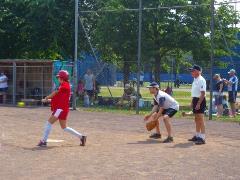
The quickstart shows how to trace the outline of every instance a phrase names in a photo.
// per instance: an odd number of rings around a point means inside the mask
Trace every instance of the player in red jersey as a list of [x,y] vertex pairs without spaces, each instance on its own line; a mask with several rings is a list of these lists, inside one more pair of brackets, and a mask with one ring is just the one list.
[[69,111],[69,103],[71,90],[69,80],[68,82],[69,76],[69,75],[67,71],[62,70],[58,73],[57,77],[60,84],[58,90],[52,92],[49,96],[45,97],[46,98],[42,100],[43,103],[50,102],[51,102],[51,108],[52,114],[46,123],[46,124],[43,137],[40,141],[38,145],[39,147],[47,146],[47,140],[51,130],[53,124],[58,120],[62,129],[66,132],[70,133],[70,134],[74,135],[80,139],[80,144],[81,146],[85,146],[86,142],[86,136],[67,126],[67,118]]

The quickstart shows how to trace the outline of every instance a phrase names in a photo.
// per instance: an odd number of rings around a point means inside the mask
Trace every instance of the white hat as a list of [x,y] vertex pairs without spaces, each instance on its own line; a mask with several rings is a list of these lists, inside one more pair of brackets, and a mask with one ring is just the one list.
[[235,69],[231,69],[228,73],[229,74],[234,73],[235,74],[236,73]]
[[146,87],[148,88],[152,88],[152,87],[156,88],[160,88],[159,87],[158,83],[154,82],[151,83],[151,84]]

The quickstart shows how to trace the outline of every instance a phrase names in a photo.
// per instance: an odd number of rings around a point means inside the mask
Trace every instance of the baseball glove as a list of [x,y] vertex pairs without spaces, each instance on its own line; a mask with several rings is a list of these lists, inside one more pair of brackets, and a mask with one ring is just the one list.
[[149,131],[153,130],[157,125],[157,121],[159,120],[152,120],[154,119],[147,121],[146,124],[146,129]]

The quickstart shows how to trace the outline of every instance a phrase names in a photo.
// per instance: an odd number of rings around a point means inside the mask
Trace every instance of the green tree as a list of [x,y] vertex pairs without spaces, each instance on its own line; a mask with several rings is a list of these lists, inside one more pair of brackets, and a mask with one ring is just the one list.
[[105,7],[103,9],[116,9],[120,10],[116,12],[100,14],[98,18],[97,27],[93,35],[98,48],[102,54],[103,59],[110,61],[123,68],[124,76],[124,82],[128,82],[130,72],[135,66],[137,51],[138,16],[137,12],[129,12],[121,11],[121,9],[126,8],[134,8],[138,7],[138,3],[135,1],[116,0],[114,1],[109,0],[109,1],[105,3]]
[[[0,0],[0,58],[21,58],[66,59],[73,58],[74,46],[74,0]],[[156,10],[144,10],[143,15],[143,33],[142,38],[143,64],[151,65],[154,69],[156,80],[160,81],[159,76],[160,72],[170,71],[171,59],[175,59],[176,64],[175,68],[177,73],[178,72],[191,63],[196,63],[209,68],[210,50],[210,6],[203,6],[179,8],[176,9],[172,8]],[[137,47],[138,21],[138,11],[124,11],[125,8],[138,8],[138,1],[134,0],[90,0],[88,1],[80,1],[80,10],[96,10],[115,9],[115,12],[101,12],[85,14],[80,14],[83,23],[90,40],[105,61],[111,62],[117,65],[123,70],[125,76],[123,81],[128,82],[130,72],[136,71]],[[234,54],[229,51],[223,38],[224,37],[230,49],[237,43],[236,35],[238,28],[234,25],[239,23],[239,14],[235,12],[232,6],[222,4],[216,11],[215,48],[215,55],[218,56]],[[144,7],[155,7],[193,4],[191,5],[210,4],[210,0],[149,0],[143,2]],[[91,53],[90,46],[82,28],[80,25],[79,32],[79,52],[84,51]],[[193,57],[193,62],[188,61],[190,55]]]

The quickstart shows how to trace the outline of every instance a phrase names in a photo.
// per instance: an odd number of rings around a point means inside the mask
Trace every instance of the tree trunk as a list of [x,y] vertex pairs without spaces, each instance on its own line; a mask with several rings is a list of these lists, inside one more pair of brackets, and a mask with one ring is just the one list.
[[123,80],[124,84],[124,86],[125,88],[125,84],[128,83],[129,83],[130,69],[130,65],[128,61],[127,63],[127,59],[128,58],[124,59],[124,63],[123,70],[124,82]]
[[160,77],[161,63],[161,58],[159,54],[156,54],[155,57],[155,65],[154,72],[155,80],[158,84],[159,83],[160,86]]

